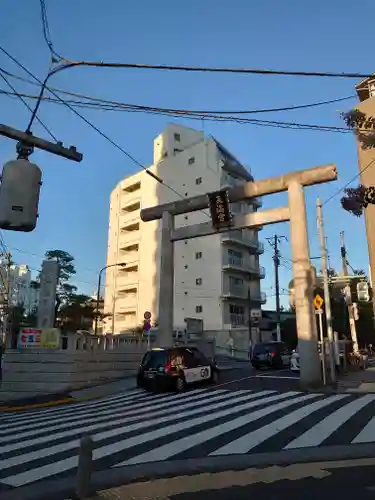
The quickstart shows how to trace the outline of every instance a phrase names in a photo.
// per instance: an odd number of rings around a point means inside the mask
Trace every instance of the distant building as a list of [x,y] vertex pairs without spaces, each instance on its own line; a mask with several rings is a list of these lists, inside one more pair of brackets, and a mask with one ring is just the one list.
[[[151,323],[157,322],[158,306],[160,255],[160,222],[156,221],[144,223],[140,218],[140,209],[233,186],[254,180],[251,174],[234,156],[212,137],[206,137],[199,131],[173,124],[167,127],[154,141],[154,164],[147,169],[162,179],[165,185],[159,183],[144,171],[123,179],[111,193],[107,264],[109,268],[106,275],[105,312],[111,315],[105,322],[105,331],[119,333],[133,329],[142,323],[145,311],[150,311],[152,315]],[[259,257],[265,249],[257,237],[261,228],[240,230],[182,241],[175,243],[174,267],[175,273],[174,306],[174,330],[184,330],[187,318],[202,319],[205,331],[236,330],[239,335],[248,340],[248,328],[249,308],[259,309],[267,300],[260,288],[260,280],[265,277],[265,269],[259,265]],[[175,228],[209,221],[207,210],[175,217]],[[232,214],[255,212],[262,203],[256,198],[231,205]],[[124,268],[115,265],[124,262]],[[182,194],[180,198],[174,191]]]
[[30,297],[31,271],[25,263],[20,265],[11,265],[9,271],[9,295],[10,305],[14,306],[21,305],[27,308],[30,302]]

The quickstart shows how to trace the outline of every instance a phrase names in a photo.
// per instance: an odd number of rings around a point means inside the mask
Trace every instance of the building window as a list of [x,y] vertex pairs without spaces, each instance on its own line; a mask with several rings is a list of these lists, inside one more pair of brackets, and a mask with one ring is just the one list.
[[228,249],[228,255],[231,257],[242,258],[243,256],[242,252],[236,251],[237,250]]
[[202,252],[196,252],[195,255],[195,259],[197,260],[202,258]]
[[195,312],[198,313],[202,313],[203,311],[203,306],[201,305],[197,305],[195,309]]
[[234,276],[230,276],[229,278],[229,282],[231,286],[242,286],[244,282],[243,279],[232,277]]
[[178,153],[182,152],[182,150],[177,148],[174,148],[174,152],[175,154]]
[[188,215],[184,216],[185,220],[188,220],[188,216],[186,216]]
[[239,306],[231,304],[229,304],[229,308],[230,314],[244,314],[244,308],[243,306]]
[[176,142],[180,142],[181,141],[181,137],[179,133],[174,133],[174,139]]
[[188,269],[188,265],[185,265],[184,268],[187,269]]
[[190,157],[188,160],[188,164],[190,165],[195,163],[195,157]]
[[196,278],[196,285],[202,285],[202,278]]
[[202,183],[202,179],[203,178],[200,177],[196,178],[195,183],[197,185],[203,184]]

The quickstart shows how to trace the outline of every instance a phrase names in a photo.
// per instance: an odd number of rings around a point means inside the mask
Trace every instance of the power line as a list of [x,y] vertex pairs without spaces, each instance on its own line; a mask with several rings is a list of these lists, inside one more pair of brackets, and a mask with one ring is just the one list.
[[52,55],[54,55],[58,60],[62,59],[62,57],[54,50],[51,38],[51,36],[49,28],[47,12],[46,7],[44,0],[40,0],[40,4],[41,12],[42,23],[43,35],[47,45]]
[[[258,126],[263,126],[276,128],[280,128],[304,130],[311,130],[349,134],[353,134],[353,131],[344,127],[300,123],[271,120],[263,120],[232,116],[210,115],[200,115],[196,112],[184,111],[182,110],[178,111],[166,108],[153,108],[145,106],[133,105],[121,103],[108,107],[102,104],[83,102],[85,101],[67,100],[62,101],[42,96],[41,100],[52,103],[58,104],[69,105],[73,107],[85,107],[98,110],[105,111],[142,112],[151,114],[178,117],[188,119],[199,120],[203,119],[218,122],[234,122],[240,124],[250,124]],[[39,99],[36,95],[22,94],[24,98]],[[0,90],[0,92],[10,95],[12,93]]]
[[[0,68],[0,78],[2,78],[5,83],[11,88],[15,96],[19,98],[21,101],[27,108],[30,112],[33,112],[32,108],[30,107],[23,97],[19,94],[15,88],[4,75],[3,72],[2,68]],[[39,117],[36,117],[37,120],[41,125],[44,129],[50,136],[53,139],[57,142],[57,139]]]
[[130,69],[158,70],[167,71],[192,72],[219,73],[250,74],[263,75],[286,76],[311,77],[346,78],[364,79],[373,77],[374,74],[353,73],[343,72],[320,72],[298,71],[292,71],[254,68],[234,68],[214,67],[192,66],[170,65],[139,64],[131,63],[112,63],[101,61],[77,61],[61,58],[61,61],[70,67],[83,67],[81,66],[92,67],[117,68]]
[[[204,110],[182,109],[165,108],[153,106],[144,106],[124,103],[116,101],[107,100],[82,94],[67,91],[53,87],[48,87],[58,93],[59,93],[110,105],[117,106],[137,107],[139,108],[163,110],[167,112],[202,114],[228,114],[232,115],[243,114],[252,114],[276,112],[289,111],[316,107],[336,103],[355,98],[356,96],[354,95],[328,100],[299,105],[274,108],[265,108],[246,110]],[[11,73],[7,71],[1,70],[9,76],[29,84],[38,86],[38,84],[30,80]],[[36,98],[36,96],[26,96],[32,98]],[[46,100],[49,98],[43,98]]]
[[326,200],[324,201],[323,205],[325,205],[339,194],[353,182],[364,172],[369,168],[375,163],[375,157],[362,169],[350,180],[344,185],[340,188],[332,195]]
[[[21,63],[1,46],[0,45],[0,50],[4,53],[20,67],[42,85],[37,105],[34,110],[32,117],[36,116],[38,105],[41,101],[44,88],[48,90],[60,101],[92,128],[115,147],[128,157],[132,161],[158,182],[169,189],[181,198],[184,199],[184,197],[172,187],[164,182],[164,181],[151,171],[145,167],[129,153],[92,123],[70,105],[60,98],[56,93],[46,86],[47,78],[54,73],[49,73],[47,77],[43,82],[31,72]],[[31,125],[33,119],[31,119],[29,123],[28,130]],[[204,211],[203,213],[208,216]]]

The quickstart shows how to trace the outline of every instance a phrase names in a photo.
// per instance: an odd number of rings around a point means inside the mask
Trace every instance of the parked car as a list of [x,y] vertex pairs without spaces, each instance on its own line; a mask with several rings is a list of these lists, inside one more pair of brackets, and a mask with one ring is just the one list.
[[280,369],[284,367],[289,366],[290,362],[291,352],[283,342],[273,341],[269,341],[271,342],[258,343],[253,346],[251,354],[251,363],[253,367],[259,369],[263,367],[276,368]]
[[208,360],[206,356],[197,349],[192,347],[178,346],[180,347],[162,348],[155,348],[147,352],[144,356],[140,365],[137,377],[137,386],[149,390],[174,390],[181,393],[188,386],[206,382],[217,383],[219,376],[219,371],[215,362]]

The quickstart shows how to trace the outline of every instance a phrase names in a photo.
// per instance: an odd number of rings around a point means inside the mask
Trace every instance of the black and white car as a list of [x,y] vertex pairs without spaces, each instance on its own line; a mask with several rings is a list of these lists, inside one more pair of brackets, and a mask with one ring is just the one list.
[[167,348],[156,348],[149,351],[145,354],[140,365],[137,377],[137,386],[145,389],[154,391],[161,390],[174,390],[181,393],[187,386],[207,382],[215,383],[218,381],[219,373],[216,363],[207,359],[206,356],[197,349],[193,347],[183,347],[182,346]]

